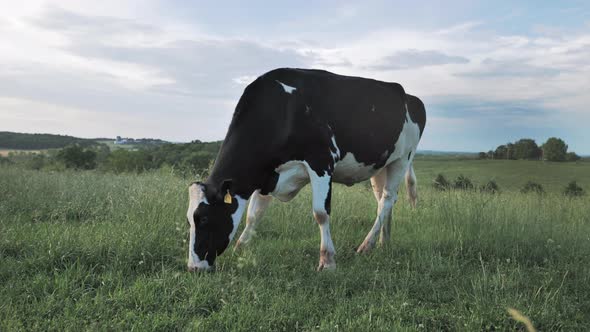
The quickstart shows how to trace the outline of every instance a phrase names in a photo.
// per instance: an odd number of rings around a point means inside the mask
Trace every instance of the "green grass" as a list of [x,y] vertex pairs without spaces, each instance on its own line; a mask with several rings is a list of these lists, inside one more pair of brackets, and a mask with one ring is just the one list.
[[[545,174],[549,188],[558,188],[542,197],[508,190],[499,195],[458,192],[437,193],[429,187],[435,173],[443,172],[450,177],[459,171],[480,181],[494,176],[501,186],[517,188],[520,180],[510,163],[444,162],[417,161],[420,201],[418,209],[412,211],[404,196],[395,208],[391,244],[366,255],[355,255],[354,248],[360,244],[373,222],[377,204],[366,186],[334,186],[332,232],[336,247],[337,271],[316,273],[319,247],[319,231],[312,218],[309,187],[303,190],[291,203],[273,202],[250,246],[237,254],[230,250],[218,259],[217,273],[186,273],[187,227],[185,218],[188,181],[163,172],[138,175],[108,175],[91,172],[48,173],[0,167],[0,331],[25,330],[120,330],[365,331],[441,331],[522,330],[523,326],[510,318],[506,308],[513,307],[527,315],[540,331],[584,331],[590,324],[590,198],[567,199],[557,192],[573,177],[571,169],[532,171],[528,175]],[[581,176],[577,181],[588,191],[588,181]]]

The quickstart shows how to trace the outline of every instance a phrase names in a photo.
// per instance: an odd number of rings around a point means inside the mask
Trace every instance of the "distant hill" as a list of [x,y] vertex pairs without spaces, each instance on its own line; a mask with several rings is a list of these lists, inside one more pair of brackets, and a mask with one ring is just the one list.
[[[81,138],[65,135],[43,134],[36,134],[9,132],[0,132],[0,149],[29,150],[38,150],[62,148],[72,144],[77,144],[83,146],[90,146],[98,144],[106,144],[113,149],[114,138]],[[125,148],[131,148],[141,146],[156,146],[169,143],[160,139],[146,138],[135,139],[129,138]]]
[[25,133],[5,132],[0,132],[0,148],[5,149],[34,150],[58,148],[62,148],[71,144],[79,144],[85,146],[93,145],[97,142],[92,139],[87,139],[64,135],[44,134],[31,134]]

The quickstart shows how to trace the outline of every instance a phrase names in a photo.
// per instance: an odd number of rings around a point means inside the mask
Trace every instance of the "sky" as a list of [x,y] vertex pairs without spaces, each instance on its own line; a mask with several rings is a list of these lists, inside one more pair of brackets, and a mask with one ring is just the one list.
[[551,136],[563,137],[572,151],[590,155],[590,1],[578,1],[384,1],[258,1],[104,0],[98,1],[52,0],[0,1],[0,10],[0,131],[65,134],[82,137],[154,137],[176,142],[221,140],[225,135],[236,103],[246,85],[264,72],[279,67],[319,68],[341,74],[360,76],[401,83],[407,92],[420,97],[426,105],[427,123],[420,150],[487,151],[507,142],[526,137],[541,143]]

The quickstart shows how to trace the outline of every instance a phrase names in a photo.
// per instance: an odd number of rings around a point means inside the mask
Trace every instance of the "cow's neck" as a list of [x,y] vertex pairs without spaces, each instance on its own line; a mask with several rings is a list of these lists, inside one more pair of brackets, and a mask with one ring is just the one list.
[[230,179],[232,180],[232,192],[247,200],[255,190],[260,190],[264,193],[270,191],[274,188],[273,180],[275,176],[273,170],[264,167],[266,163],[262,160],[260,155],[251,155],[239,150],[231,149],[232,145],[223,145],[208,178],[206,183],[214,188],[218,189],[223,181]]

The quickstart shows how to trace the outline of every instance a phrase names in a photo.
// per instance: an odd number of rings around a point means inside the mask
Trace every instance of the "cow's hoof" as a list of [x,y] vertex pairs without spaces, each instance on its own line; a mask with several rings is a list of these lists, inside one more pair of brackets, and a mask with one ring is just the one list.
[[318,272],[323,271],[335,271],[336,269],[336,265],[334,262],[327,264],[329,263],[325,263],[321,262],[320,263],[317,269]]
[[187,268],[188,272],[195,272],[199,273],[206,272],[214,272],[215,268],[215,264],[214,266],[208,266],[210,265],[200,267],[192,265],[189,265]]
[[359,254],[364,254],[368,253],[373,249],[373,245],[367,244],[369,243],[362,243],[358,248],[356,252]]
[[321,249],[320,252],[320,257],[319,264],[318,266],[317,271],[330,270],[335,270],[336,268],[336,264],[334,258],[334,252],[323,249]]

